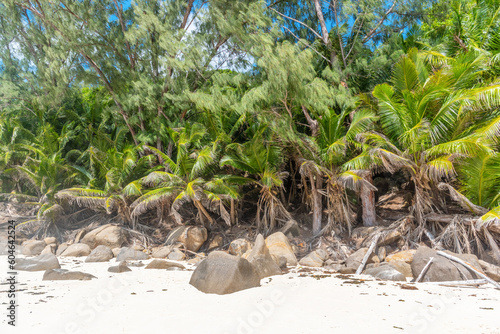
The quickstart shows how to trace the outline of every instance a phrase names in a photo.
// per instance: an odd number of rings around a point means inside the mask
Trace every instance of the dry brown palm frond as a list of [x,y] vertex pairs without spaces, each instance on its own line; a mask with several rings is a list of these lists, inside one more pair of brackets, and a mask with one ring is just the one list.
[[439,183],[438,188],[443,191],[444,191],[448,190],[450,195],[452,199],[456,202],[464,209],[476,214],[481,214],[481,215],[485,214],[488,210],[484,208],[474,204],[472,202],[459,192],[450,185],[446,183]]
[[341,184],[337,183],[335,179],[331,178],[326,182],[327,211],[326,209],[327,219],[327,224],[324,229],[324,232],[329,233],[337,226],[342,232],[346,227],[350,236],[351,233],[353,220],[355,215],[345,189]]
[[256,217],[258,229],[264,231],[265,234],[267,234],[275,228],[277,219],[280,219],[286,221],[293,219],[290,214],[285,208],[280,200],[274,195],[269,187],[264,186],[261,190],[261,194],[259,198],[257,205],[257,213]]

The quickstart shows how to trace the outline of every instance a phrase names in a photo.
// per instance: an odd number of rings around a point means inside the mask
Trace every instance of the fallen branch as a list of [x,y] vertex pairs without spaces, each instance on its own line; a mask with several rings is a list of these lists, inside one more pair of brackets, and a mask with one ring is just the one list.
[[441,251],[437,251],[437,254],[456,262],[471,270],[477,274],[478,276],[482,277],[497,288],[498,289],[500,289],[500,284],[496,282],[478,270],[473,267],[473,266],[458,258]]
[[428,262],[424,267],[419,275],[415,281],[415,283],[418,283],[425,274],[432,262],[433,262],[434,258],[435,257],[430,257],[429,261]]
[[367,261],[374,249],[380,236],[380,234],[377,234],[372,241],[369,248],[362,261],[356,272],[356,275],[360,275],[363,270],[365,266]]

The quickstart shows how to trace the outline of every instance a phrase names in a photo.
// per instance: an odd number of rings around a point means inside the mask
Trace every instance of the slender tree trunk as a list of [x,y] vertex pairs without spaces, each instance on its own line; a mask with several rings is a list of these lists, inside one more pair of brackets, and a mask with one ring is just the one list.
[[[363,209],[362,214],[363,226],[373,226],[377,225],[376,219],[375,202],[375,196],[374,191],[366,187],[362,187],[360,193],[362,204]],[[372,177],[370,172],[365,178],[368,182],[372,183]]]
[[311,188],[311,192],[313,208],[313,235],[319,234],[321,230],[322,214],[322,200],[320,190],[322,186],[322,178],[318,174],[315,178],[311,173],[310,178]]

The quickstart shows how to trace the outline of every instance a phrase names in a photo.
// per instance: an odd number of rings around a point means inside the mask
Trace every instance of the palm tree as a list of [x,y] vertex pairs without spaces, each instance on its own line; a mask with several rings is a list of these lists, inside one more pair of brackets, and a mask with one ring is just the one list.
[[280,172],[280,168],[283,163],[283,158],[280,147],[272,144],[270,140],[266,140],[264,134],[266,127],[262,126],[254,135],[250,140],[242,144],[234,143],[227,146],[226,150],[226,154],[220,161],[221,167],[230,166],[253,177],[253,181],[260,189],[260,193],[257,205],[256,221],[258,229],[262,230],[267,234],[275,228],[277,219],[291,220],[291,216],[278,197],[278,193],[282,190],[283,184],[283,180],[288,176],[288,172]]
[[[171,135],[176,144],[177,153],[175,160],[159,150],[150,146],[144,146],[143,149],[157,156],[162,163],[161,168],[164,170],[157,170],[150,173],[139,182],[150,189],[134,202],[131,207],[133,209],[132,216],[135,218],[153,208],[160,208],[160,221],[163,217],[163,209],[167,210],[179,225],[182,221],[179,211],[184,204],[189,202],[193,204],[199,213],[198,217],[202,223],[209,222],[211,226],[216,223],[208,211],[217,212],[229,227],[232,221],[231,216],[226,210],[227,202],[239,198],[238,190],[235,185],[245,179],[228,175],[220,176],[214,174],[217,168],[217,161],[212,146],[203,146],[198,144],[206,134],[206,129],[198,122],[183,128],[172,131]],[[230,212],[234,212],[234,207]]]
[[[359,145],[355,139],[358,134],[368,131],[371,127],[376,118],[373,112],[368,110],[361,110],[353,113],[352,120],[348,124],[349,108],[344,108],[340,114],[330,110],[318,119],[318,135],[316,139],[316,149],[317,153],[313,159],[302,160],[300,171],[302,176],[308,178],[311,190],[313,213],[313,235],[318,234],[321,230],[322,195],[321,190],[323,182],[326,181],[327,215],[328,223],[326,228],[330,229],[338,222],[347,225],[349,232],[351,228],[352,212],[346,192],[346,188],[358,191],[369,190],[373,192],[374,188],[369,181],[365,179],[368,173],[362,170],[349,168],[343,165],[351,160],[356,149]],[[368,215],[365,213],[371,211],[366,198],[362,197],[365,212],[363,219],[365,225],[374,225],[374,221],[367,219]],[[307,192],[307,182],[302,181],[305,186]],[[374,212],[374,206],[371,210]]]
[[[362,155],[370,158],[365,160],[365,167],[383,165],[391,174],[401,169],[407,172],[414,186],[413,212],[419,224],[423,224],[425,214],[439,210],[444,206],[439,195],[438,183],[451,181],[455,174],[455,161],[459,158],[472,157],[493,152],[491,138],[495,137],[500,129],[500,117],[488,118],[483,116],[500,104],[500,85],[489,85],[481,80],[482,71],[488,66],[485,57],[479,53],[469,53],[456,58],[449,58],[436,53],[419,53],[412,48],[396,65],[393,71],[392,84],[377,85],[373,92],[374,102],[366,104],[371,108],[375,108],[380,118],[380,129],[382,133],[374,131],[360,135],[361,139],[369,148]],[[440,189],[451,189],[442,185]],[[468,209],[474,210],[470,205]]]
[[88,188],[80,187],[68,188],[60,191],[56,194],[56,198],[60,201],[66,201],[73,205],[80,207],[96,210],[104,210],[109,214],[116,212],[121,221],[134,227],[132,223],[130,205],[133,200],[142,195],[142,186],[139,180],[151,170],[155,160],[154,156],[149,155],[139,156],[138,148],[131,146],[126,146],[121,152],[114,148],[104,152],[92,146],[82,154],[80,163],[83,161],[90,166],[89,170],[78,166],[73,167],[88,176]]

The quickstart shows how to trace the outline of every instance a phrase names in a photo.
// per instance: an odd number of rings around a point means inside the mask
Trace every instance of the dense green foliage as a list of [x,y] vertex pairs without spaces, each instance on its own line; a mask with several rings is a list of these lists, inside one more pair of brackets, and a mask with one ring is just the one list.
[[413,218],[422,225],[426,214],[444,211],[454,200],[467,210],[484,215],[485,220],[500,218],[500,0],[412,1],[222,1],[150,1],[136,0],[130,5],[117,1],[5,1],[0,4],[0,184],[2,195],[41,204],[38,219],[62,227],[61,221],[80,212],[109,215],[133,228],[153,229],[194,220],[212,228],[244,221],[268,232],[292,218],[292,210],[308,207],[314,212],[314,233],[352,226],[355,220],[362,221],[355,206],[368,205],[360,195],[364,191],[373,191],[372,176],[398,172],[411,185]]

